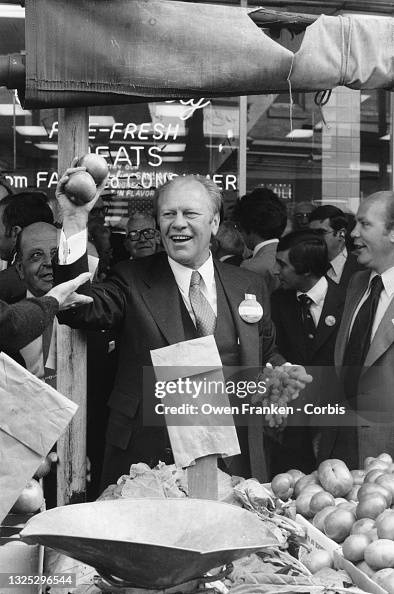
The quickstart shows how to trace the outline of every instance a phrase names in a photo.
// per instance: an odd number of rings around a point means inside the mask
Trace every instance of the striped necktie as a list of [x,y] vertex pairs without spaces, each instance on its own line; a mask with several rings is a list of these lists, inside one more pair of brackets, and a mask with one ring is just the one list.
[[198,337],[214,334],[216,323],[216,316],[211,306],[201,291],[200,283],[202,278],[199,272],[194,270],[192,273],[191,278],[189,292],[189,298],[195,317],[195,323]]

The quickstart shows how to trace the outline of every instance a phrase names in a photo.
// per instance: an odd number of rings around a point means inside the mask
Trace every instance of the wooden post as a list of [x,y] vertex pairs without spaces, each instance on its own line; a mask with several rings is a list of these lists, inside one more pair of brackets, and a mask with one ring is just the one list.
[[391,92],[390,95],[390,138],[389,143],[390,141],[390,153],[391,175],[391,189],[394,190],[394,92]]
[[[57,443],[57,448],[59,459],[57,475],[57,505],[85,502],[86,494],[86,340],[80,331],[72,330],[64,325],[59,325],[57,336],[57,390],[78,404],[79,408],[70,425]],[[59,110],[58,153],[58,166],[59,174],[63,173],[70,165],[74,156],[80,156],[88,152],[88,108],[68,108]]]
[[195,498],[218,500],[218,480],[217,455],[215,454],[198,458],[193,466],[188,467],[187,471],[188,489],[188,493],[190,497]]

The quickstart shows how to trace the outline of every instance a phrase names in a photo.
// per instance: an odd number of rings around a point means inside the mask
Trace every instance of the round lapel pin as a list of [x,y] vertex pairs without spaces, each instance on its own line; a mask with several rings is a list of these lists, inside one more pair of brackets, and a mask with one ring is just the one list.
[[252,294],[245,294],[245,298],[240,304],[238,308],[239,315],[245,322],[250,323],[255,323],[261,320],[263,316],[263,309],[260,303],[256,300],[256,296]]
[[325,324],[330,327],[334,326],[336,322],[336,318],[333,316],[331,315],[327,315],[325,319]]

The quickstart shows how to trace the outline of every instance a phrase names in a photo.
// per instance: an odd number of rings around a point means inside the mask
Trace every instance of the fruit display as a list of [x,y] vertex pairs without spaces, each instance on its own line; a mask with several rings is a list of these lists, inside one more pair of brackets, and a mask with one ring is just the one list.
[[[326,460],[319,465],[317,471],[294,480],[293,470],[280,474],[273,478],[271,485],[274,495],[285,501],[294,500],[297,512],[311,522],[314,527],[341,546],[344,559],[351,562],[390,594],[394,594],[394,465],[390,455],[384,453],[374,458],[369,456],[365,461],[363,469],[349,470],[342,460]],[[315,563],[324,562],[324,555],[320,554]]]
[[78,161],[76,167],[85,167],[86,171],[80,170],[76,171],[70,175],[64,187],[65,192],[70,200],[79,205],[90,202],[96,196],[97,188],[105,179],[108,173],[108,166],[104,158],[95,154],[89,153],[82,156]]

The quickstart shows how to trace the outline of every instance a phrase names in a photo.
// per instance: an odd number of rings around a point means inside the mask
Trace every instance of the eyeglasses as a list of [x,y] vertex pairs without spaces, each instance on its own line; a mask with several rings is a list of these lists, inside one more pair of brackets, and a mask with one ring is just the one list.
[[152,239],[154,238],[156,234],[156,230],[151,228],[145,228],[147,229],[135,230],[131,231],[127,234],[127,238],[131,240],[132,241],[139,241],[141,237],[142,234],[145,239]]

